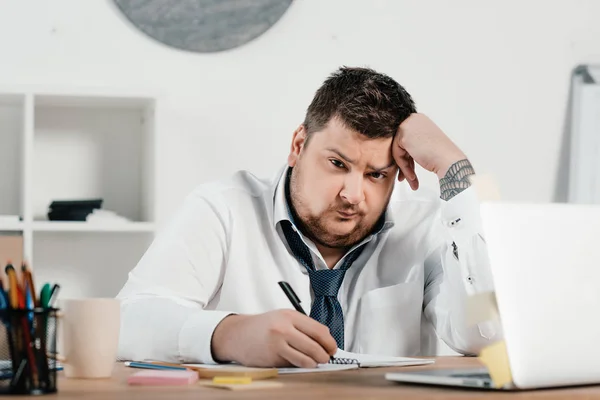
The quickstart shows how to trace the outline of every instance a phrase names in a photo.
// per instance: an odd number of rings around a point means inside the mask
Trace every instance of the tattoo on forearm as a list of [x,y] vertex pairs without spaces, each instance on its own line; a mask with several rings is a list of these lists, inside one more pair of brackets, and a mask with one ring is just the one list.
[[447,201],[469,187],[471,184],[468,178],[475,173],[474,169],[468,159],[464,159],[453,164],[448,170],[443,179],[440,179],[440,184],[441,198]]

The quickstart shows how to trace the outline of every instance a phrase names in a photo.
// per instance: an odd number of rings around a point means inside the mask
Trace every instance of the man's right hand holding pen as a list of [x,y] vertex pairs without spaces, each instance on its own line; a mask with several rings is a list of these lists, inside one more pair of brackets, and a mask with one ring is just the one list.
[[295,292],[287,282],[282,281],[278,284],[296,311],[288,310],[279,310],[253,316],[246,316],[234,315],[226,317],[216,328],[213,337],[212,344],[213,358],[218,361],[235,361],[245,365],[261,367],[277,367],[294,366],[304,368],[314,368],[319,364],[327,363],[337,350],[337,343],[330,333],[329,328],[306,315]]
[[214,361],[223,362],[236,362],[246,366],[263,367],[284,367],[295,366],[303,368],[314,368],[319,364],[329,363],[330,358],[337,350],[337,345],[335,340],[331,335],[328,327],[297,311],[285,309],[273,311],[256,315],[231,315],[222,320],[215,330],[212,339],[212,350]]

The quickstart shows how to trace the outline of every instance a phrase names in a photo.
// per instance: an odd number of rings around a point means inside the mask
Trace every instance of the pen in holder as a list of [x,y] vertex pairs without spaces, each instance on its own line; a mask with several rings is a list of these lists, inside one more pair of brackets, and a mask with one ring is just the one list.
[[2,323],[0,330],[0,394],[45,394],[57,392],[56,377],[57,366],[55,358],[58,317],[56,308],[43,308],[39,307],[34,309],[12,308],[0,309],[0,319]]

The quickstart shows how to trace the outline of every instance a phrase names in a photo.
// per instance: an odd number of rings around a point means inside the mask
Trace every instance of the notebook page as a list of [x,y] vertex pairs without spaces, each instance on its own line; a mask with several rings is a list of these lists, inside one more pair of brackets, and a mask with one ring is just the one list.
[[[294,367],[284,368],[278,368],[278,374],[296,374],[301,373],[324,372],[328,372],[355,369],[360,367],[356,364],[345,365],[325,364],[320,364],[315,368],[298,368]],[[183,364],[187,366],[198,367],[213,369],[217,369],[230,367],[233,365],[241,367],[241,366],[234,364],[221,364],[217,365],[207,364]]]
[[360,367],[356,364],[338,365],[336,364],[320,364],[315,368],[278,368],[278,374],[293,374],[302,373],[325,372],[329,372],[356,369]]
[[361,354],[349,352],[339,349],[338,349],[334,357],[336,358],[353,359],[357,360],[361,368],[366,367],[404,366],[409,366],[430,364],[435,361],[432,359],[425,359],[401,357],[373,355],[369,354]]

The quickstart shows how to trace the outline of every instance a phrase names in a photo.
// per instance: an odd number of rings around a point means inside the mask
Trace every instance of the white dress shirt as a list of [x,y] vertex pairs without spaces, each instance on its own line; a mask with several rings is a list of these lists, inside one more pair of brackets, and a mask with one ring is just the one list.
[[[190,194],[174,218],[157,237],[133,270],[118,296],[122,301],[122,317],[119,351],[119,359],[159,359],[169,361],[214,363],[211,352],[212,332],[223,318],[233,313],[252,314],[293,307],[278,285],[279,281],[286,280],[294,289],[309,315],[312,295],[307,272],[290,251],[279,223],[289,218],[284,186],[286,167],[272,180],[261,180],[247,172],[239,172],[230,179],[201,185]],[[413,192],[404,184],[397,184],[385,214],[385,223],[381,231],[364,239],[367,243],[363,252],[347,271],[338,295],[344,316],[345,349],[352,352],[402,356],[429,355],[435,351],[435,337],[431,328],[453,349],[464,354],[475,354],[497,334],[494,327],[482,324],[469,326],[466,320],[466,299],[468,295],[492,289],[486,248],[481,231],[478,200],[473,187],[465,190],[447,202],[424,190]],[[328,268],[313,242],[301,237],[310,248],[316,269]]]

